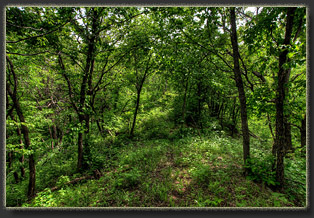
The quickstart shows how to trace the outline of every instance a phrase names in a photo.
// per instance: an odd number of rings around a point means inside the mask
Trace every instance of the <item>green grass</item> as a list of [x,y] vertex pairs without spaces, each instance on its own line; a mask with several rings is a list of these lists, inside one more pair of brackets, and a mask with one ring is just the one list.
[[[303,199],[298,205],[295,199],[289,199],[292,194],[285,194],[273,192],[264,183],[256,183],[242,175],[242,147],[241,140],[232,138],[223,133],[215,132],[201,137],[197,136],[178,137],[166,139],[137,140],[121,145],[110,165],[103,169],[103,176],[98,180],[87,180],[74,185],[63,186],[60,190],[53,192],[48,189],[39,192],[32,202],[23,204],[23,206],[58,207],[282,207],[305,206],[305,192],[300,196],[294,197]],[[60,176],[57,181],[72,179]],[[292,166],[295,161],[290,160]],[[174,130],[173,134],[177,134]]]

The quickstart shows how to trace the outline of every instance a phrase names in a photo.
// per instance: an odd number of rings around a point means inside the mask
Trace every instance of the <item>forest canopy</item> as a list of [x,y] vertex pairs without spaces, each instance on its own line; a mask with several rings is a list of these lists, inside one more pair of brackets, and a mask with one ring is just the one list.
[[6,205],[10,207],[88,207],[261,207],[307,207],[306,184],[307,145],[306,134],[307,12],[306,7],[6,7],[6,18]]

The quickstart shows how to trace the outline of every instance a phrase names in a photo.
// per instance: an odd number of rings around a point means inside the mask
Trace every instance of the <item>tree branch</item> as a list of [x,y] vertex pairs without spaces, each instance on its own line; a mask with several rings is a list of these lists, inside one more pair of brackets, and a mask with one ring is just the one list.
[[69,23],[69,21],[52,30],[45,33],[40,34],[38,35],[25,38],[20,39],[16,41],[6,41],[6,43],[16,43],[30,39],[37,38],[47,35],[56,31],[60,28],[64,26],[68,23]]
[[181,29],[181,32],[189,39],[195,44],[208,51],[209,52],[213,53],[214,54],[222,60],[229,68],[233,70],[233,69],[224,58],[222,58],[220,54],[217,52],[209,49],[203,45],[193,39],[189,36]]
[[18,55],[23,56],[35,56],[40,54],[49,53],[50,53],[50,51],[46,51],[30,54],[26,54],[18,53],[10,52],[6,51],[6,54]]
[[7,24],[15,27],[26,29],[31,29],[37,31],[43,31],[43,28],[37,29],[38,28],[28,27],[20,26],[13,23],[9,21],[6,21]]
[[72,86],[68,77],[65,72],[65,67],[61,56],[61,52],[59,52],[58,56],[58,60],[61,70],[62,74],[66,81],[68,86],[69,95],[70,101],[76,112],[78,112],[78,108],[74,102],[73,95]]
[[240,61],[241,59],[241,63],[244,69],[245,73],[242,72],[242,73],[245,77],[250,86],[249,87],[252,91],[253,93],[254,91],[254,86],[250,81],[248,77],[248,72],[245,64],[244,63],[244,62],[240,54],[240,51],[238,54],[239,56]]

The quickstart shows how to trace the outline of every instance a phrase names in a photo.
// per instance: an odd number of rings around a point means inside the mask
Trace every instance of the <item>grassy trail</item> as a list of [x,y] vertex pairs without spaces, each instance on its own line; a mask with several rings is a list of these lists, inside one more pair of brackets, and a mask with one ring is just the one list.
[[59,191],[51,192],[50,188],[38,194],[29,206],[76,207],[271,207],[296,206],[283,194],[274,192],[262,184],[255,183],[243,177],[242,172],[241,140],[215,134],[208,137],[183,137],[179,139],[155,139],[143,141],[134,141],[119,148],[118,152],[107,168],[102,171],[103,176],[98,180],[89,180],[73,185],[64,185]]

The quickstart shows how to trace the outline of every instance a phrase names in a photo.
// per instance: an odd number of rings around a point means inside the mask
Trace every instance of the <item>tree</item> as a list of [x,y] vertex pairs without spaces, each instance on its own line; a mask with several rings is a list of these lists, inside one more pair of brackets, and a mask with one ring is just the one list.
[[[302,98],[304,103],[305,98],[305,81],[299,83],[300,76],[305,74],[304,66],[305,44],[304,32],[305,8],[263,8],[259,14],[252,18],[248,25],[246,41],[249,45],[249,49],[253,55],[257,52],[255,69],[252,71],[255,76],[260,79],[261,83],[254,88],[253,99],[249,102],[258,110],[258,114],[267,113],[268,121],[270,129],[273,135],[274,141],[272,152],[275,159],[274,166],[279,189],[283,188],[284,180],[284,163],[283,159],[289,150],[293,150],[291,139],[291,126],[297,117],[297,122],[301,122],[305,105],[296,101],[296,95]],[[273,134],[271,122],[275,122],[275,134]],[[264,103],[259,105],[254,104],[254,101]],[[282,25],[274,25],[278,22],[282,23]],[[265,61],[259,63],[260,58]],[[271,116],[276,118],[272,121]]]
[[[29,134],[29,130],[26,124],[25,119],[17,94],[18,84],[17,80],[17,76],[15,72],[13,63],[12,62],[8,56],[6,56],[6,58],[8,65],[7,75],[8,79],[13,77],[13,89],[11,88],[11,84],[8,82],[11,80],[7,80],[6,85],[6,89],[12,100],[15,109],[20,121],[21,125],[21,131],[23,135],[24,139],[25,149],[30,149],[31,142],[30,139]],[[31,198],[35,195],[35,191],[36,173],[34,155],[32,152],[29,156],[29,181],[27,197]]]
[[[83,8],[73,12],[84,22],[79,24],[78,20],[72,20],[71,25],[67,31],[62,37],[69,41],[70,45],[64,44],[65,49],[58,51],[58,62],[61,72],[68,87],[68,94],[71,104],[77,115],[80,130],[78,133],[78,161],[77,166],[78,170],[88,168],[87,160],[83,157],[89,157],[90,148],[88,142],[88,137],[90,130],[90,124],[91,116],[94,116],[96,111],[94,105],[97,94],[104,86],[104,76],[122,61],[126,53],[114,53],[117,49],[116,45],[119,43],[123,36],[120,29],[123,23],[129,22],[137,11],[123,9],[116,11],[116,15],[112,11],[117,9],[103,8]],[[63,55],[76,64],[74,70],[70,63],[65,63]],[[77,83],[77,78],[74,72],[77,67],[81,73],[79,75],[80,84]],[[116,18],[119,13],[130,18]],[[103,35],[105,31],[113,36],[107,38]],[[72,53],[64,51],[67,46],[70,46],[69,49]],[[74,31],[74,37],[69,37],[70,32]],[[99,70],[100,74],[95,75],[95,70]],[[77,47],[81,48],[81,51],[77,50]],[[103,64],[100,60],[105,60]],[[70,70],[73,74],[69,74]]]
[[136,123],[136,120],[140,104],[140,98],[144,83],[150,75],[154,72],[156,55],[157,55],[155,50],[156,42],[156,36],[153,24],[149,25],[150,20],[146,17],[141,16],[141,20],[136,19],[133,24],[129,26],[130,32],[126,40],[127,45],[127,49],[130,50],[128,57],[128,63],[126,69],[130,71],[128,75],[129,81],[135,85],[136,93],[136,100],[132,124],[130,131],[130,136],[133,137]]
[[276,138],[275,142],[276,152],[276,178],[279,183],[279,188],[282,188],[284,183],[284,156],[285,142],[286,142],[285,138],[286,134],[285,135],[284,116],[284,107],[286,92],[285,86],[287,82],[287,78],[289,71],[284,69],[284,66],[287,62],[288,47],[285,47],[290,45],[292,34],[294,14],[296,8],[287,8],[285,37],[283,43],[283,48],[279,56],[279,66],[277,86],[276,93]]
[[234,73],[235,77],[236,85],[238,89],[240,105],[241,117],[242,126],[243,142],[243,154],[244,164],[246,164],[248,157],[249,159],[250,153],[250,139],[248,125],[247,114],[246,103],[246,99],[245,92],[242,79],[241,74],[239,63],[239,53],[238,49],[237,32],[236,23],[235,8],[230,8],[230,15],[231,31],[230,36],[231,34],[231,39],[233,52],[234,66]]

